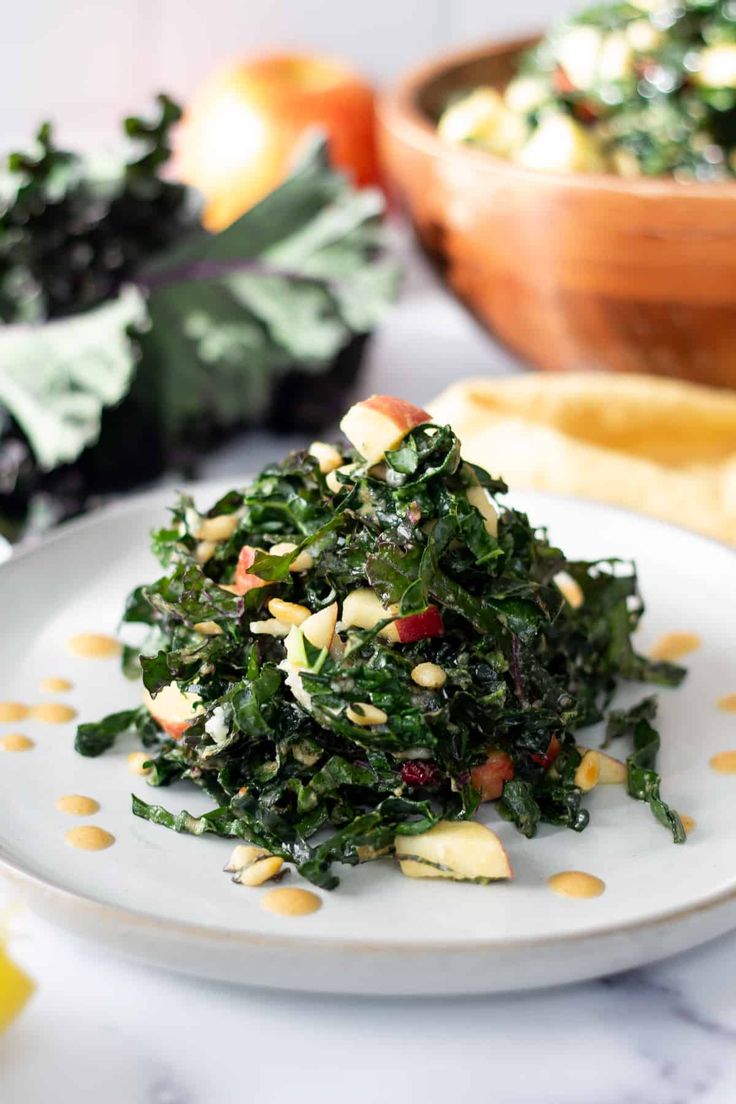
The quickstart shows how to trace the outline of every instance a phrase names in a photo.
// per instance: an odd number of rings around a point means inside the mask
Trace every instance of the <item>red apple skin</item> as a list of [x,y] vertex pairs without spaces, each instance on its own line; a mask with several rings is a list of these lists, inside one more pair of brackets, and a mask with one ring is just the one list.
[[[197,710],[192,710],[191,716],[177,719],[173,719],[166,714],[164,705],[158,694],[155,698],[145,690],[144,695],[144,704],[157,724],[174,740],[179,740],[199,715]],[[164,687],[165,692],[170,687]],[[157,707],[157,699],[159,699],[159,703]]]
[[257,552],[252,546],[244,545],[240,552],[235,573],[235,585],[238,594],[242,596],[250,590],[268,585],[266,581],[248,571],[255,561]]
[[439,607],[432,605],[422,612],[399,619],[393,623],[400,643],[409,643],[428,638],[438,637],[444,635],[444,625]]
[[431,416],[427,411],[399,398],[383,395],[374,395],[356,405],[370,408],[384,415],[392,421],[397,427],[402,428],[407,432],[414,427],[432,420]]
[[512,760],[508,754],[500,750],[491,750],[488,755],[486,762],[471,769],[471,785],[480,792],[482,801],[490,801],[498,799],[502,794],[505,781],[511,781],[514,777],[514,768]]
[[174,740],[179,740],[190,726],[192,722],[169,722],[162,719],[154,714],[151,714],[163,730]]
[[546,753],[544,755],[532,754],[530,757],[532,761],[541,766],[546,770],[550,768],[557,758],[561,750],[561,746],[557,737],[553,735],[550,740]]

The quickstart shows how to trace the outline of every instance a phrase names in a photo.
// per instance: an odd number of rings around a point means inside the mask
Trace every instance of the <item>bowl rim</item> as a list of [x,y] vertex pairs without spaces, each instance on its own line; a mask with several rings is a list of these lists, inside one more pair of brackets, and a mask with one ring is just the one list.
[[477,46],[439,55],[412,69],[378,98],[377,107],[379,126],[405,143],[437,159],[450,159],[480,175],[505,176],[552,189],[588,190],[638,198],[696,200],[736,200],[736,182],[685,182],[666,177],[625,178],[612,173],[588,172],[564,172],[529,168],[486,151],[460,144],[453,144],[441,138],[435,127],[418,105],[419,97],[429,84],[456,68],[498,55],[520,52],[539,41],[541,34],[527,35],[507,39],[494,39]]

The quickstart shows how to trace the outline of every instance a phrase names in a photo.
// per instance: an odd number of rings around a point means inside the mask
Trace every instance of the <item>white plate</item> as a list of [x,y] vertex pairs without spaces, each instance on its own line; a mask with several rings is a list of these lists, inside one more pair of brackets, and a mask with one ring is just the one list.
[[[0,753],[0,865],[39,912],[117,952],[193,974],[275,987],[380,994],[489,992],[568,982],[638,965],[686,949],[736,925],[736,776],[718,776],[707,766],[710,754],[736,745],[736,717],[717,710],[716,699],[736,689],[736,561],[731,550],[682,530],[607,507],[528,494],[514,498],[573,557],[620,555],[637,559],[649,609],[639,643],[642,648],[668,629],[701,633],[704,646],[689,659],[690,675],[681,690],[660,692],[661,766],[665,799],[698,821],[686,845],[676,847],[645,805],[630,800],[621,787],[605,787],[590,794],[591,825],[582,835],[546,827],[530,842],[490,811],[487,817],[505,841],[516,871],[514,883],[486,886],[406,880],[389,861],[341,871],[342,884],[315,914],[297,919],[276,918],[259,907],[262,891],[234,886],[221,869],[231,846],[227,841],[173,834],[130,815],[130,790],[171,807],[203,812],[209,801],[191,786],[155,791],[127,771],[128,741],[99,759],[83,759],[73,751],[74,726],[17,725],[37,742],[27,754]],[[62,529],[44,545],[0,567],[0,603],[4,630],[0,639],[0,699],[39,700],[39,678],[64,675],[76,684],[69,698],[84,721],[135,703],[138,693],[112,662],[75,659],[64,648],[68,637],[79,631],[114,632],[124,596],[132,586],[157,575],[146,534],[163,519],[168,494],[142,497]],[[76,820],[55,810],[56,797],[78,791],[102,802],[95,822],[115,833],[116,846],[97,854],[72,850],[63,835]],[[573,867],[604,878],[608,891],[595,900],[557,898],[545,886],[549,874]],[[220,488],[198,490],[199,504],[208,505]],[[620,700],[635,701],[647,688],[633,687]]]

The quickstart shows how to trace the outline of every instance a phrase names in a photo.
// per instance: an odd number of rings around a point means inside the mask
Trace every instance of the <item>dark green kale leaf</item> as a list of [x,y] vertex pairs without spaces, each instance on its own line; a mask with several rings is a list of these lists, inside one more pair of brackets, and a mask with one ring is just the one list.
[[[495,497],[506,487],[460,458],[457,440],[447,427],[424,425],[412,430],[383,463],[369,466],[348,449],[340,455],[345,471],[335,485],[304,452],[267,467],[247,488],[229,493],[203,515],[187,497],[177,502],[170,522],[154,535],[154,547],[166,574],[130,597],[124,619],[148,626],[151,647],[139,660],[144,685],[154,694],[172,681],[197,693],[204,707],[177,742],[160,738],[149,781],[158,786],[182,779],[200,786],[217,806],[198,818],[134,800],[134,813],[176,831],[246,839],[295,864],[302,875],[325,889],[337,885],[335,865],[372,861],[393,854],[395,835],[425,831],[440,820],[472,817],[482,799],[472,772],[500,754],[507,772],[497,810],[530,837],[541,822],[582,831],[590,819],[575,777],[581,759],[575,730],[599,718],[622,679],[678,681],[683,672],[654,666],[637,654],[630,639],[643,613],[634,567],[621,561],[570,562],[524,514],[501,506]],[[653,727],[654,698],[634,710],[610,716],[610,737],[633,735],[635,749],[629,759],[629,790],[678,836],[679,819],[661,800],[655,762],[659,739]],[[274,623],[273,597],[316,613],[368,587],[384,616],[369,627],[340,623],[330,649],[311,643],[296,626]],[[200,561],[200,534],[205,517],[233,516],[233,532]],[[428,616],[434,617],[434,631],[397,643],[384,633],[394,621]],[[257,552],[248,570],[264,583],[240,595],[229,590],[244,545]],[[468,500],[468,491],[481,486],[491,495],[498,513],[497,531]],[[411,676],[416,666],[437,664],[445,675],[441,685],[426,686]],[[557,581],[560,571],[577,581],[584,599],[579,607],[567,602]],[[366,704],[380,712],[376,723],[364,724]],[[194,626],[212,620],[217,631],[203,634]],[[310,556],[296,571],[303,551]]]
[[145,747],[154,747],[161,741],[160,733],[146,710],[142,708],[128,710],[109,715],[98,722],[82,724],[78,726],[75,741],[75,750],[80,754],[87,757],[96,757],[113,747],[118,737],[130,733],[136,733]]
[[614,738],[633,737],[633,751],[627,758],[628,779],[627,784],[629,794],[638,800],[648,803],[656,819],[672,832],[674,843],[685,843],[686,834],[678,813],[669,807],[660,794],[661,777],[656,769],[656,761],[661,743],[659,734],[651,723],[657,712],[657,699],[649,696],[627,711],[613,711],[609,718],[606,743]]

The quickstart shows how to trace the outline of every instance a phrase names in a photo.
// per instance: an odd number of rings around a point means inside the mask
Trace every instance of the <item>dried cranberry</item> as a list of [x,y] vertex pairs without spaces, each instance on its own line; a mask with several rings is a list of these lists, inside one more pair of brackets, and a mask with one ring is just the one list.
[[401,780],[408,786],[428,786],[438,781],[440,772],[435,762],[424,760],[408,760],[403,763],[401,770]]
[[585,124],[594,123],[599,117],[599,113],[593,105],[586,101],[578,101],[573,108],[573,113],[578,120]]
[[530,755],[531,760],[542,767],[546,770],[550,768],[557,758],[561,749],[559,741],[554,734],[550,740],[546,753],[544,755],[535,753]]

